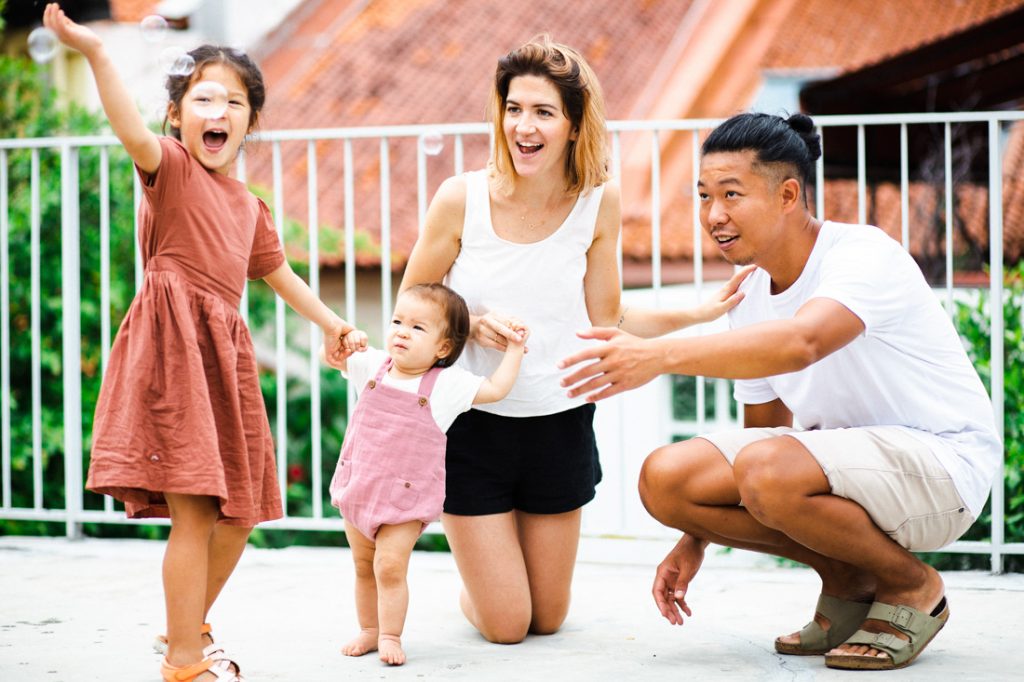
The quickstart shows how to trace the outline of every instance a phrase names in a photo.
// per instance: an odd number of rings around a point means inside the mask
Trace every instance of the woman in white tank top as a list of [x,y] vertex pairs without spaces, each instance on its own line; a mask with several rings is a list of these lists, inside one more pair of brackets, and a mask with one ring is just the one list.
[[618,326],[636,335],[651,337],[718,317],[739,302],[742,271],[712,301],[692,310],[636,310],[622,307],[616,249],[620,226],[619,189],[608,180],[603,96],[595,74],[578,52],[541,35],[499,60],[489,109],[495,131],[492,158],[488,168],[447,179],[435,194],[401,286],[444,280],[467,300],[471,315],[470,343],[458,362],[474,373],[486,375],[520,325],[530,328],[529,350],[515,387],[506,399],[460,417],[448,432],[447,495],[443,525],[465,586],[460,605],[470,622],[491,642],[520,642],[527,633],[555,633],[567,614],[583,504],[592,499],[600,473],[592,431],[593,406],[567,397],[556,363],[581,346],[575,332],[591,326]]

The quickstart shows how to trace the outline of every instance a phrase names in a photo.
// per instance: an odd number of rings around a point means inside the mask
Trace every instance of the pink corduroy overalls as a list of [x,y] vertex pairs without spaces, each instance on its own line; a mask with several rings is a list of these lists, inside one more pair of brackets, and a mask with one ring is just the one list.
[[429,399],[436,380],[443,368],[433,367],[421,379],[416,394],[382,384],[382,379],[393,361],[388,357],[377,371],[375,378],[368,381],[359,398],[345,436],[340,459],[330,485],[332,504],[340,510],[343,517],[368,538],[374,539],[380,525],[394,525],[415,520],[422,521],[423,528],[440,517],[445,497],[445,453],[447,438],[432,416]]

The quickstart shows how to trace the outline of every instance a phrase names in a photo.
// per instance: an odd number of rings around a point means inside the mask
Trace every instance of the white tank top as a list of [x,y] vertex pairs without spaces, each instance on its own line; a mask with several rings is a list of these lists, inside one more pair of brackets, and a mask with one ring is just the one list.
[[[492,226],[487,170],[480,170],[464,174],[467,186],[465,216],[460,253],[447,274],[445,283],[464,297],[472,315],[482,315],[489,311],[520,319],[530,328],[530,335],[519,375],[509,395],[499,402],[477,405],[477,409],[500,415],[519,417],[548,415],[576,407],[585,402],[580,398],[570,399],[558,381],[571,371],[558,369],[555,363],[590,344],[576,337],[576,332],[592,326],[586,309],[583,281],[587,266],[587,253],[594,239],[596,222],[604,187],[600,186],[579,197],[563,223],[552,235],[538,242],[524,244],[507,241],[496,234]],[[469,341],[456,364],[475,374],[490,376],[500,363],[503,353]]]

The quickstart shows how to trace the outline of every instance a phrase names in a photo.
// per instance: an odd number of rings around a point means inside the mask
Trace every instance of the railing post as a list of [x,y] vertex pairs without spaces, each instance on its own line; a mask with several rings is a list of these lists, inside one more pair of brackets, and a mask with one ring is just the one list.
[[82,537],[82,525],[77,519],[82,509],[83,494],[82,449],[80,304],[79,210],[78,150],[66,144],[62,147],[61,172],[61,258],[62,344],[63,356],[62,367],[63,381],[66,535],[70,538]]
[[[988,121],[989,167],[989,204],[990,294],[989,299],[990,337],[991,399],[996,421],[997,431],[1001,441],[1005,437],[1004,420],[1004,327],[1003,304],[1003,236],[1002,185],[1003,181],[1000,142],[1000,124],[996,118]],[[1004,519],[1005,463],[1000,466],[999,475],[992,489],[991,568],[993,573],[1003,573]]]

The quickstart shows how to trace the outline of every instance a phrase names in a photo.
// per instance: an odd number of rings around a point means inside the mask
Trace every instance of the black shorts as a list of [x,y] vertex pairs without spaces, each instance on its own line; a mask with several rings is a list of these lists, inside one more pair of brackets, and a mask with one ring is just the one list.
[[459,416],[447,432],[445,513],[472,516],[502,513],[514,510],[538,514],[556,514],[575,510],[594,498],[596,485],[602,477],[593,428],[594,404],[588,404],[559,413],[534,417],[505,417],[473,409]]

